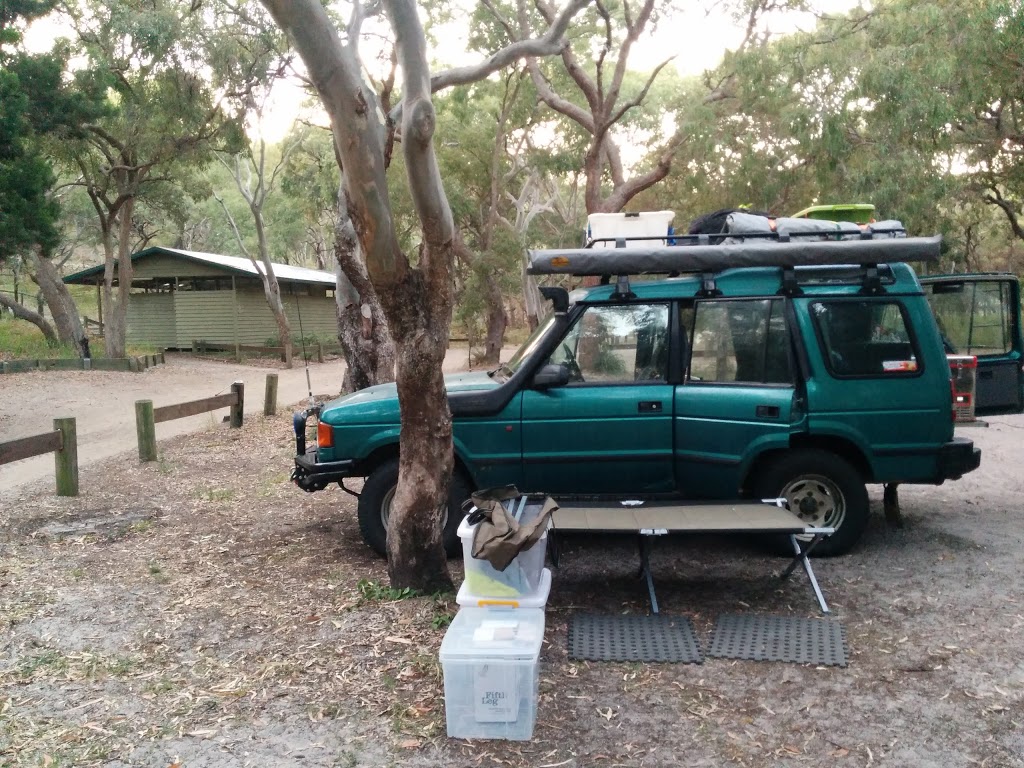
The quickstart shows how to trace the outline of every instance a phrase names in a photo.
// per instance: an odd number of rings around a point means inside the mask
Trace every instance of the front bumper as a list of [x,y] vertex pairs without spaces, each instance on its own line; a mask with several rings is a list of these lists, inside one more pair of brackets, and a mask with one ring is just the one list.
[[980,449],[975,447],[972,441],[968,439],[955,437],[952,441],[943,445],[940,449],[938,455],[939,481],[958,479],[965,474],[980,467],[981,455]]
[[319,416],[319,407],[297,412],[293,416],[293,426],[295,434],[296,452],[291,478],[300,488],[308,492],[320,491],[333,482],[340,482],[346,478],[355,476],[355,460],[344,460],[320,463],[317,459],[317,448],[315,444],[307,450],[306,441],[306,424],[310,415]]
[[355,460],[346,460],[330,462],[318,462],[315,446],[306,453],[295,457],[291,479],[302,489],[308,492],[313,492],[321,490],[331,483],[341,481],[346,478],[355,476]]

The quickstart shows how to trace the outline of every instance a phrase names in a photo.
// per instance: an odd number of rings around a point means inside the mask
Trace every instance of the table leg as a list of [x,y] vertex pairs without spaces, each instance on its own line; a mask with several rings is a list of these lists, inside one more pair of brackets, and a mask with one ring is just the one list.
[[783,573],[780,578],[787,578],[798,564],[802,564],[810,582],[822,612],[829,615],[830,611],[816,579],[808,557],[809,552],[824,538],[822,534],[816,534],[806,548],[802,549],[794,534],[790,536],[791,541],[794,548],[795,556],[789,567]]
[[654,586],[649,559],[650,545],[650,537],[641,534],[639,543],[641,562],[641,573],[646,580],[652,612],[655,615],[659,614],[659,609]]

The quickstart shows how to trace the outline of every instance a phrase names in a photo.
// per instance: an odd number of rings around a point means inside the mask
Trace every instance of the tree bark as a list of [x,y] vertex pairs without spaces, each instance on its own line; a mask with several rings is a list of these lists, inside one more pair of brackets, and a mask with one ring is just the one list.
[[508,315],[505,310],[504,303],[504,297],[496,280],[490,277],[486,283],[488,305],[487,324],[485,338],[484,352],[480,362],[488,364],[497,364],[500,360],[500,356],[508,323]]
[[59,338],[65,343],[71,345],[77,356],[84,357],[86,352],[86,334],[75,302],[52,262],[40,253],[34,251],[33,259],[36,272],[35,277],[37,283],[53,318]]
[[339,201],[335,245],[336,277],[336,301],[338,317],[338,338],[347,363],[341,391],[344,393],[395,380],[395,348],[383,307],[370,281],[359,253],[359,242],[351,219],[348,214],[348,205],[343,191]]
[[50,346],[56,346],[59,341],[52,325],[39,314],[24,306],[0,292],[0,306],[5,307],[11,311],[16,318],[25,320],[31,323],[40,329]]
[[413,0],[383,0],[396,36],[396,46],[404,77],[404,107],[402,125],[402,144],[411,192],[424,237],[418,268],[406,272],[405,291],[381,296],[393,332],[398,341],[397,384],[402,413],[399,484],[389,522],[389,574],[393,585],[400,586],[425,579],[429,590],[452,588],[441,538],[441,526],[453,464],[452,425],[442,371],[451,322],[455,227],[432,145],[436,116],[430,98],[431,89],[425,39]]
[[385,178],[384,131],[375,107],[375,97],[361,81],[359,64],[351,48],[344,46],[318,0],[262,0],[278,24],[291,35],[331,119],[337,149],[345,175],[350,214],[365,258],[368,276],[379,297],[397,345],[397,385],[402,417],[399,483],[389,519],[388,549],[390,582],[395,588],[411,587],[428,591],[452,589],[439,526],[452,467],[451,421],[441,372],[451,313],[451,245],[453,226],[431,145],[433,122],[424,40],[414,4],[408,0],[394,0],[386,4],[395,29],[406,80],[403,142],[412,192],[425,241],[417,269],[412,267],[399,246]]
[[[105,355],[110,358],[126,358],[126,318],[133,277],[133,265],[131,261],[131,228],[134,198],[126,194],[124,201],[110,214],[103,228],[103,241],[105,256],[103,295],[106,311],[104,326]],[[118,228],[117,241],[115,245],[112,228],[116,224]],[[113,284],[116,278],[117,284],[116,298]]]

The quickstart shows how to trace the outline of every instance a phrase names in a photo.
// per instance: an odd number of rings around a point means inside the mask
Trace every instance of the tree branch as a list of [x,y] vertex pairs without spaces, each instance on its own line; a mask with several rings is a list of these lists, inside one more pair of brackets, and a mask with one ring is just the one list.
[[989,192],[984,195],[985,202],[995,206],[1002,210],[1005,215],[1016,238],[1020,239],[1024,239],[1024,227],[1021,225],[1016,205],[1011,201],[1005,199],[997,188],[992,188]]
[[484,61],[474,65],[445,70],[431,77],[430,86],[432,93],[453,86],[476,82],[520,59],[558,54],[567,46],[563,37],[573,17],[592,0],[570,0],[564,8],[550,19],[548,30],[539,38],[516,41],[493,54]]
[[4,292],[0,291],[0,306],[5,307],[11,311],[15,317],[28,321],[40,329],[46,339],[48,344],[55,346],[58,342],[57,336],[51,324],[47,321],[38,313],[23,306],[19,303],[8,297]]

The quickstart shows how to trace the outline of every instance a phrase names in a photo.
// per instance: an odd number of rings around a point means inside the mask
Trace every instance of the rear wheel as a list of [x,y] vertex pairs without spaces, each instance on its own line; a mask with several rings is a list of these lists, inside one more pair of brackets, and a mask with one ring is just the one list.
[[[378,465],[366,479],[358,500],[358,519],[360,532],[365,542],[380,555],[386,557],[386,537],[387,525],[398,482],[399,460],[397,456]],[[456,531],[462,519],[461,504],[470,496],[471,490],[463,474],[457,470],[453,474],[449,489],[449,503],[442,522],[442,539],[447,555],[453,558],[461,553],[461,542]]]
[[[862,478],[859,473],[849,462],[835,454],[824,451],[796,450],[778,457],[762,470],[755,483],[755,493],[762,498],[786,498],[791,511],[809,526],[836,528],[835,533],[818,545],[812,553],[828,557],[846,553],[860,540],[867,526],[869,511],[868,495]],[[792,554],[792,548],[787,537],[777,537],[776,547],[783,553]]]

